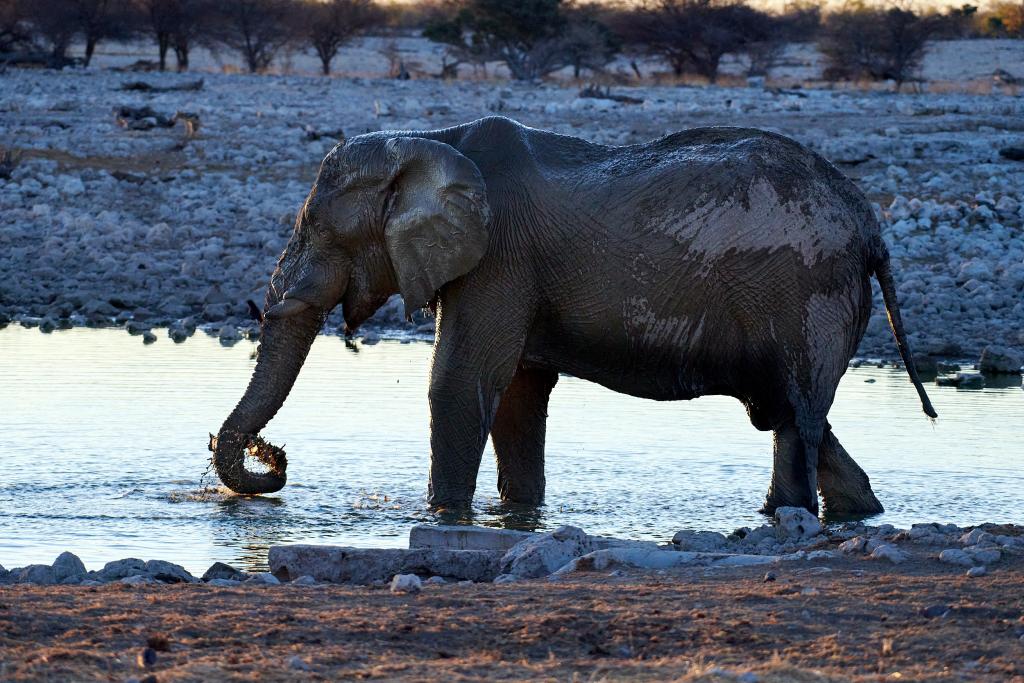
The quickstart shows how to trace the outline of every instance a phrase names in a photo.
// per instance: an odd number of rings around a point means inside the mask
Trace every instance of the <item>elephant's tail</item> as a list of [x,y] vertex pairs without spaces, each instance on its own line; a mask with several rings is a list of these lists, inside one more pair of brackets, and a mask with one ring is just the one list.
[[875,253],[874,274],[879,283],[890,325],[894,335],[899,353],[911,380],[921,400],[923,410],[930,418],[937,418],[937,414],[925,390],[918,374],[902,320],[896,289],[894,284],[888,250],[880,235],[878,235]]

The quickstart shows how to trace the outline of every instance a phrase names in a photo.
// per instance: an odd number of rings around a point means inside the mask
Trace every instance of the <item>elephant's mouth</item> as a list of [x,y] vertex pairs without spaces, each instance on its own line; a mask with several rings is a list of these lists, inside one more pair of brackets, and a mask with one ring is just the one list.
[[[211,434],[208,449],[214,453],[213,459],[220,461],[218,471],[221,477],[236,481],[246,478],[269,476],[274,479],[284,479],[287,467],[286,450],[271,443],[257,434],[246,434],[232,430],[223,430],[217,435]],[[242,457],[221,458],[217,456],[241,452]],[[258,467],[261,471],[253,471],[252,465]]]

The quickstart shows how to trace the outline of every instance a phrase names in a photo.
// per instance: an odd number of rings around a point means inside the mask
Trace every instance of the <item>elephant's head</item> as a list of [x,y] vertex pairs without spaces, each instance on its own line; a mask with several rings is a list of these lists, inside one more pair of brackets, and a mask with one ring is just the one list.
[[[246,391],[211,444],[215,469],[225,486],[241,494],[276,492],[285,484],[285,455],[256,436],[284,403],[311,346],[330,311],[340,302],[348,329],[353,330],[368,318],[394,293],[402,293],[407,314],[430,303],[439,288],[473,269],[486,251],[489,213],[484,182],[475,164],[449,145],[434,140],[377,133],[356,138],[332,151],[324,160],[315,183],[296,220],[294,231],[271,279],[266,299],[258,360]],[[264,461],[270,471],[256,474],[245,467],[245,453]]]

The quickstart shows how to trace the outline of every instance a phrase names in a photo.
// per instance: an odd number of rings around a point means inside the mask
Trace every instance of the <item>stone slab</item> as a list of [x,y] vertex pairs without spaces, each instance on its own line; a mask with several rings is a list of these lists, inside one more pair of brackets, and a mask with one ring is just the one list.
[[440,525],[418,524],[410,529],[409,548],[430,548],[456,550],[471,550],[506,551],[521,541],[536,535],[532,532],[467,525]]
[[500,564],[504,553],[500,551],[476,550],[458,550],[431,548],[391,549],[370,549],[333,546],[307,545],[284,545],[271,547],[268,556],[271,572],[283,581],[307,575],[320,582],[367,584],[390,581],[396,574],[415,574],[423,576],[440,576],[457,580],[468,580],[477,582],[492,581],[500,572]]

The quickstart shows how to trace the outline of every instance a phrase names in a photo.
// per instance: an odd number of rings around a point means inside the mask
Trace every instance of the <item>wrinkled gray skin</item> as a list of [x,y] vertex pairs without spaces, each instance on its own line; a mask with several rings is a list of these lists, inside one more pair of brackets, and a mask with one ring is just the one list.
[[886,248],[865,196],[825,160],[784,137],[753,129],[709,128],[686,131],[633,147],[605,147],[494,117],[439,131],[374,133],[354,138],[327,155],[270,283],[258,362],[245,395],[224,423],[213,460],[225,485],[241,493],[271,492],[284,485],[284,474],[255,474],[243,468],[237,434],[257,434],[284,402],[326,315],[340,303],[348,328],[355,330],[394,293],[402,293],[408,312],[429,305],[436,311],[437,329],[429,391],[432,420],[429,503],[442,508],[469,505],[488,433],[494,441],[502,499],[537,504],[543,499],[545,426],[548,396],[562,372],[632,395],[657,400],[684,400],[711,393],[732,396],[744,403],[754,428],[774,431],[774,469],[764,512],[786,504],[818,510],[818,489],[829,513],[866,513],[882,511],[865,474],[840,445],[826,419],[838,383],[859,344],[870,316],[872,275],[881,285],[900,351],[928,415],[935,415],[916,375],[900,319]]

